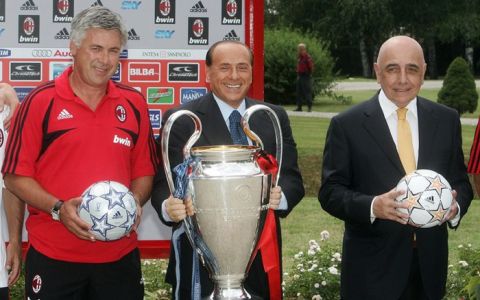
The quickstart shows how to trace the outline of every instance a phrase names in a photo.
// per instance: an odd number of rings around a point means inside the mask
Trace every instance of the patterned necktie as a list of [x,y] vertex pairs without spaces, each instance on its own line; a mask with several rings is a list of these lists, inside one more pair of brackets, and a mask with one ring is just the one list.
[[397,111],[398,122],[397,127],[397,149],[403,166],[407,174],[408,174],[416,169],[416,165],[413,147],[412,140],[411,130],[408,122],[406,119],[407,108],[398,108]]
[[248,145],[247,137],[246,136],[240,124],[241,117],[240,113],[236,110],[234,110],[229,117],[229,122],[230,132],[233,143],[233,144],[242,145]]

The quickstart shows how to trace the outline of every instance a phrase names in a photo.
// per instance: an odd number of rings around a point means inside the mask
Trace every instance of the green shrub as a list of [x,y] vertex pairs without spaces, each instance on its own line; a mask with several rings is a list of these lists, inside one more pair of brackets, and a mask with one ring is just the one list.
[[480,299],[479,290],[480,292],[480,250],[474,248],[469,244],[465,245],[459,245],[458,252],[459,262],[450,262],[448,269],[447,289],[446,299],[453,300],[461,299],[468,300]]
[[476,88],[474,78],[466,61],[462,57],[457,57],[450,65],[444,80],[443,85],[438,94],[438,102],[444,104],[457,110],[460,115],[467,111],[472,113],[477,109],[478,95]]
[[332,246],[327,241],[329,234],[326,230],[321,233],[322,239],[319,244],[314,240],[310,240],[308,244],[308,248],[306,252],[301,251],[294,256],[294,268],[288,272],[284,273],[284,293],[285,299],[320,299],[324,300],[339,299],[341,258],[340,249],[338,245]]
[[333,70],[334,62],[324,42],[308,34],[302,34],[298,31],[285,28],[279,29],[265,29],[265,53],[264,58],[265,80],[265,100],[272,103],[281,104],[295,104],[297,49],[298,43],[305,43],[307,48],[307,52],[311,55],[314,62],[314,69],[313,78],[315,95],[323,93],[332,85],[333,79]]

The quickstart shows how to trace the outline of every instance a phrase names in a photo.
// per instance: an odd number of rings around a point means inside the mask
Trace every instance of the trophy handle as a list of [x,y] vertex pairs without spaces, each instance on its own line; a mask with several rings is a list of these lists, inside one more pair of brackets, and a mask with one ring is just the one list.
[[174,122],[180,117],[186,115],[190,117],[194,123],[195,127],[195,131],[188,140],[183,149],[184,160],[191,157],[190,151],[191,147],[196,143],[200,136],[202,131],[202,127],[200,119],[194,113],[187,110],[179,110],[171,115],[166,122],[162,130],[161,146],[162,154],[162,158],[166,176],[167,181],[171,194],[175,189],[174,183],[173,181],[168,152],[168,149],[170,132]]
[[244,113],[243,116],[242,125],[243,129],[246,134],[256,145],[261,147],[262,151],[264,149],[264,145],[262,141],[258,135],[252,131],[251,131],[248,123],[251,116],[254,113],[261,110],[266,111],[270,118],[273,124],[275,134],[276,142],[276,155],[275,157],[278,163],[279,168],[276,176],[274,184],[277,185],[280,177],[280,170],[282,165],[283,143],[283,138],[281,129],[280,122],[275,112],[268,106],[261,104],[250,106]]

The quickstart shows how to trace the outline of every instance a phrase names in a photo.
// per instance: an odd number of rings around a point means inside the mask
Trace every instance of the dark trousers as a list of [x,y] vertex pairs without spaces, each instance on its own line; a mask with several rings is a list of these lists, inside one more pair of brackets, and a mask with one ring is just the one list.
[[142,277],[139,250],[135,249],[117,261],[106,263],[76,263],[63,261],[52,259],[40,253],[31,246],[27,253],[25,265],[25,292],[28,299],[35,300],[39,299],[44,300],[92,300],[109,299],[132,300],[143,300],[144,294],[144,286]]
[[429,299],[425,293],[422,281],[419,264],[418,256],[418,252],[416,248],[414,248],[411,265],[410,273],[407,285],[399,300],[427,300]]
[[8,300],[9,298],[9,288],[7,287],[2,287],[4,288],[0,288],[0,299],[3,300],[3,299]]
[[299,73],[297,79],[296,89],[297,99],[296,97],[297,104],[297,108],[301,108],[302,104],[306,104],[309,108],[311,108],[313,99],[312,98],[312,79],[310,75],[311,74]]

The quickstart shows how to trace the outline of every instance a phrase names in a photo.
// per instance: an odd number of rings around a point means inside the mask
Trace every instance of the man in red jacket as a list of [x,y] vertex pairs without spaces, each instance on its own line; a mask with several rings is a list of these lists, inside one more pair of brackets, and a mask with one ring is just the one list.
[[296,73],[297,71],[297,83],[296,87],[297,101],[297,107],[294,111],[302,111],[302,104],[306,103],[308,107],[308,111],[311,112],[312,102],[313,102],[312,91],[312,75],[314,66],[313,61],[311,57],[307,52],[305,44],[301,43],[298,46],[298,59]]

